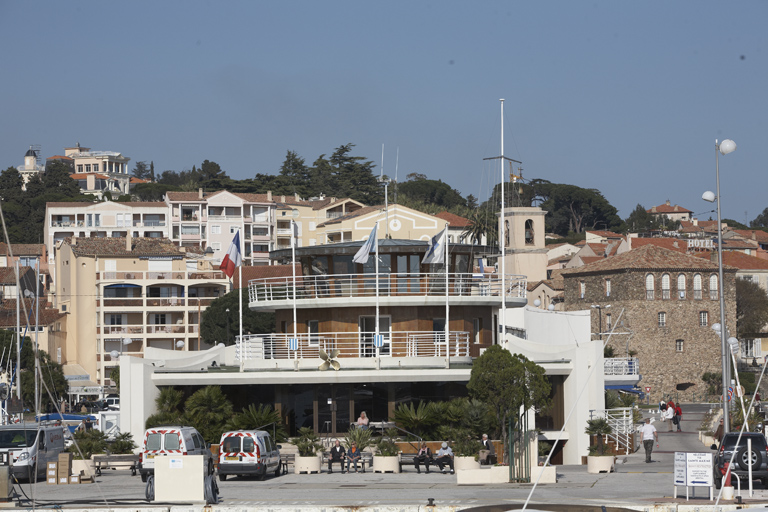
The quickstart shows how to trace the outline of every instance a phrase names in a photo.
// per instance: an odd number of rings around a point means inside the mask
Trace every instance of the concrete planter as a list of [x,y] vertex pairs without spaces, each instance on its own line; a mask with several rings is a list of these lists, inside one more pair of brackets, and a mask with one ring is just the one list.
[[376,473],[400,473],[400,462],[398,456],[385,456],[375,455],[373,458],[373,471]]
[[93,478],[95,474],[94,469],[95,466],[92,459],[83,460],[81,459],[72,459],[72,474],[77,475],[83,475],[87,477]]
[[454,466],[455,470],[466,469],[479,469],[480,467],[479,461],[475,460],[474,456],[454,456]]
[[295,474],[306,473],[320,473],[321,463],[321,459],[319,455],[305,457],[296,455],[295,460]]
[[587,470],[589,474],[609,473],[614,470],[615,456],[587,456]]
[[476,469],[456,469],[457,485],[497,484],[509,483],[509,466],[483,466],[482,468]]

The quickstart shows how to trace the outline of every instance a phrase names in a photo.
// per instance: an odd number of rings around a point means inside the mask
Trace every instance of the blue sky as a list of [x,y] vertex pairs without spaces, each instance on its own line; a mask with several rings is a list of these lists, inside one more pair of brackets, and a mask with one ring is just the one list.
[[42,1],[28,2],[0,0],[0,69],[4,73],[0,106],[0,168],[21,165],[29,144],[41,144],[43,156],[51,156],[78,142],[95,150],[117,150],[135,161],[154,161],[156,171],[189,169],[207,159],[217,162],[234,179],[250,178],[256,173],[277,173],[288,149],[295,151],[309,163],[344,143],[356,143],[355,154],[374,160],[378,173],[384,143],[384,172],[393,177],[399,147],[398,178],[417,171],[484,200],[499,173],[482,159],[499,155],[499,98],[505,98],[505,155],[523,162],[524,176],[599,189],[625,218],[638,203],[650,208],[669,199],[708,219],[711,206],[700,199],[702,191],[715,187],[714,140],[732,138],[738,151],[720,159],[723,215],[741,221],[754,219],[768,204],[768,29],[768,2],[756,1],[600,1],[362,2]]

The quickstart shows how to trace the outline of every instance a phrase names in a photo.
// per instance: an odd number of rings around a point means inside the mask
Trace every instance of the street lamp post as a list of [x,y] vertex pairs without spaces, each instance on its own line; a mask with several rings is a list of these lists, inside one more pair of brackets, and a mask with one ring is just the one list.
[[227,336],[226,341],[228,345],[230,341],[230,312],[229,308],[226,308],[227,324]]
[[720,316],[720,329],[722,369],[722,401],[724,434],[729,432],[729,415],[728,402],[726,394],[730,382],[729,373],[730,367],[728,358],[727,333],[725,318],[724,285],[724,275],[722,255],[722,236],[720,190],[719,167],[719,153],[725,155],[733,152],[736,148],[736,143],[728,138],[721,142],[715,141],[716,171],[716,193],[708,191],[702,195],[702,199],[709,202],[716,202],[717,218],[718,248],[719,298]]

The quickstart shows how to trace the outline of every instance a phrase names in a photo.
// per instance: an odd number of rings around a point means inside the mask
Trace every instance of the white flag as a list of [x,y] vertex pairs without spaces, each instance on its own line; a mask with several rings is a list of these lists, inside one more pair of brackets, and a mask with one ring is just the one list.
[[446,229],[445,229],[432,238],[430,246],[422,261],[423,264],[440,264],[444,263],[446,236]]
[[375,224],[371,233],[368,239],[358,251],[355,255],[353,259],[354,262],[364,264],[368,262],[370,252],[376,253],[378,244],[377,239],[377,224]]

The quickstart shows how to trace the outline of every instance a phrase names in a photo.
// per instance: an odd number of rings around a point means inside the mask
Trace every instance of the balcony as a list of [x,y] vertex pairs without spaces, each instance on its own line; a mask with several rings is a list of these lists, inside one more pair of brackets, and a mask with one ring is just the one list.
[[639,373],[639,363],[637,358],[604,358],[604,369],[605,383],[606,387],[612,387],[635,386],[639,382],[641,377]]
[[469,332],[450,331],[448,343],[445,343],[445,332],[404,331],[404,332],[385,332],[382,346],[377,349],[374,345],[374,332],[364,332],[301,333],[297,335],[297,349],[294,351],[289,349],[292,334],[243,335],[243,343],[238,342],[237,356],[239,360],[283,360],[300,359],[319,360],[319,348],[329,354],[334,348],[339,350],[338,360],[342,367],[352,359],[381,357],[404,358],[469,358]]
[[[415,273],[411,274],[379,274],[378,295],[380,302],[389,306],[432,305],[444,304],[447,295],[455,305],[500,305],[502,288],[501,281],[498,275],[474,278],[472,274],[454,273],[448,275],[448,290],[446,294],[446,277],[444,273]],[[335,302],[340,306],[350,306],[353,299],[355,306],[371,306],[377,298],[375,274],[333,274],[335,275],[296,276],[296,300],[304,302],[298,307],[325,307]],[[250,307],[265,310],[292,307],[293,298],[293,277],[280,277],[251,280],[248,287]],[[511,306],[524,306],[526,299],[526,276],[510,275],[505,279],[506,299],[512,302]]]

